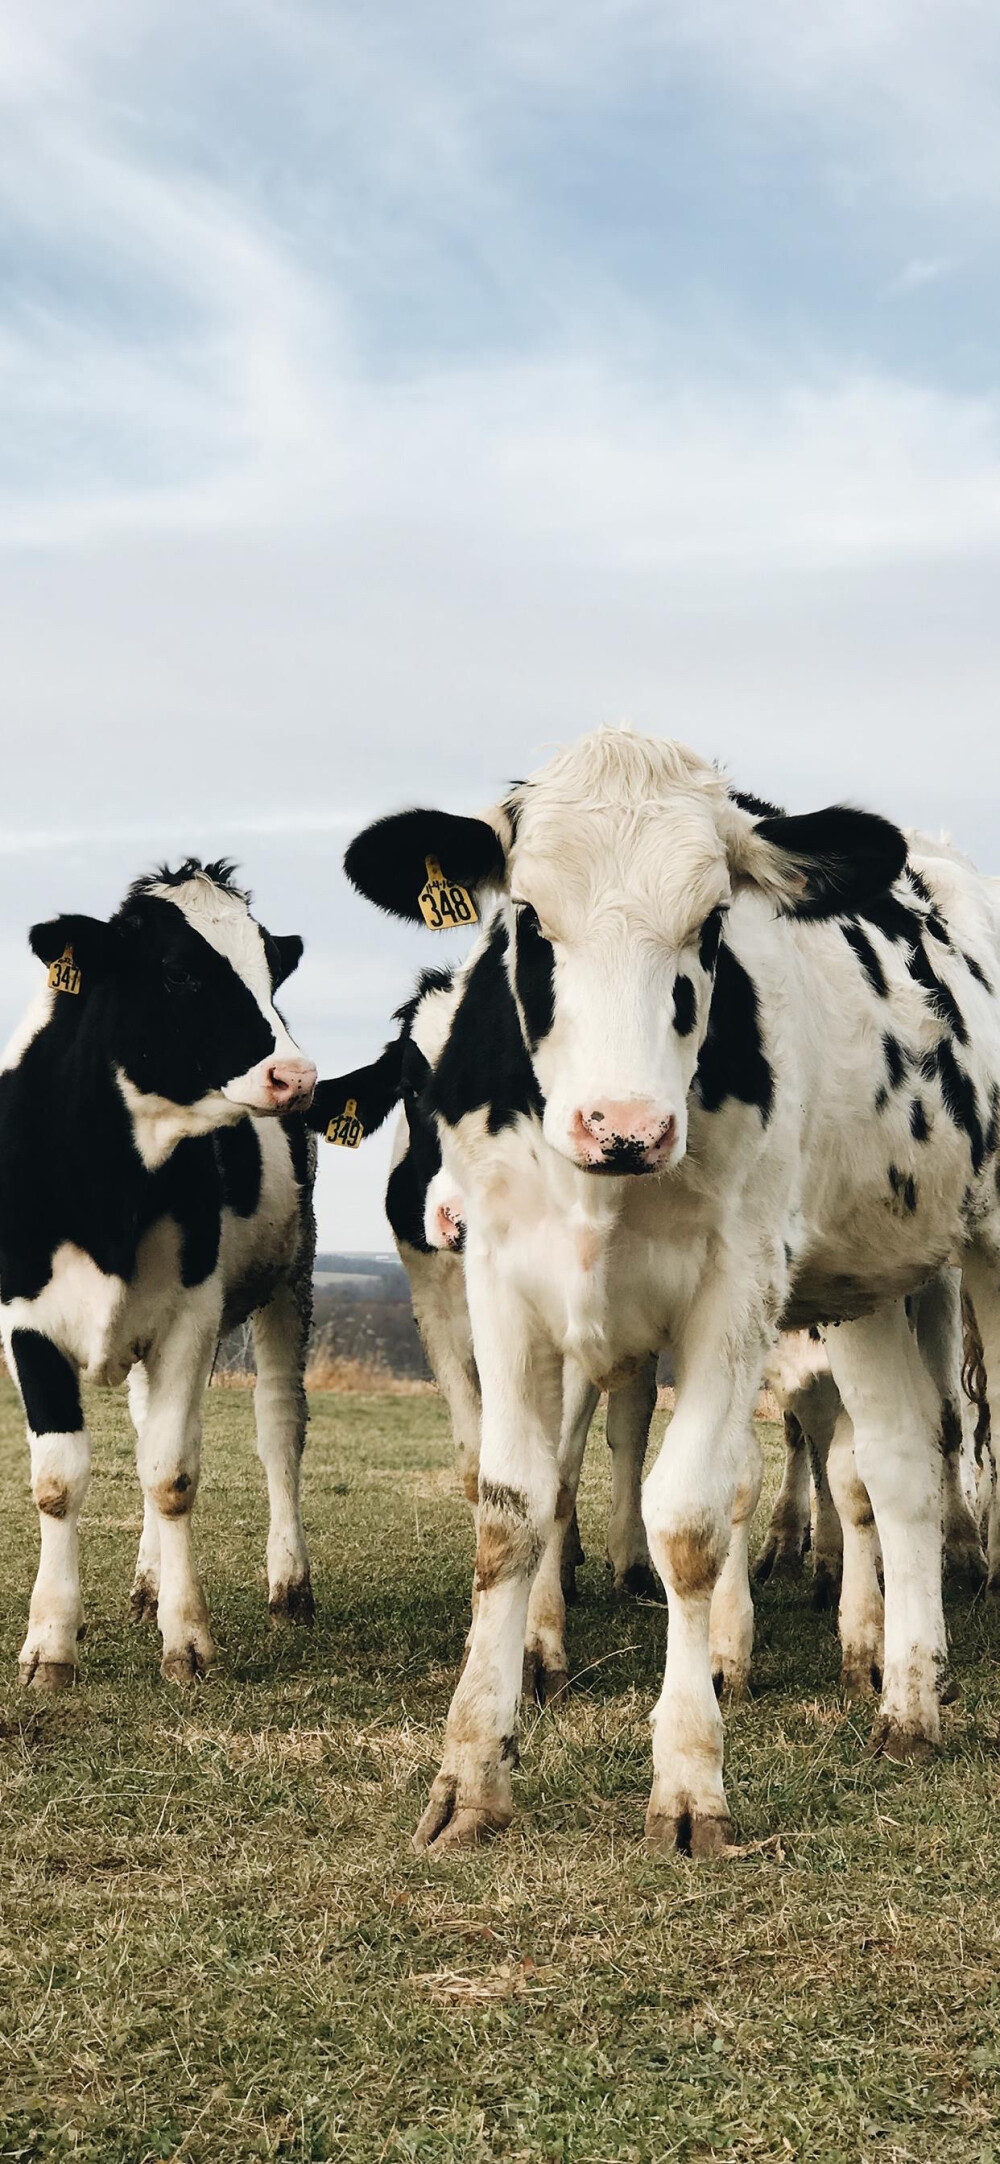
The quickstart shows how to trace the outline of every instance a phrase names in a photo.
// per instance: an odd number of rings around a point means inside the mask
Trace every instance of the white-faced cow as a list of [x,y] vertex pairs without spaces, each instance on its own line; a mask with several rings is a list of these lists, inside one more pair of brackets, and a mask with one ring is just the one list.
[[[443,1165],[436,1122],[422,1104],[431,1069],[449,1035],[461,991],[453,971],[429,971],[396,1016],[400,1032],[376,1061],[345,1076],[319,1081],[308,1120],[322,1134],[332,1121],[336,1132],[349,1102],[366,1137],[378,1129],[398,1103],[400,1108],[386,1193],[386,1214],[409,1282],[413,1311],[432,1371],[448,1405],[460,1478],[470,1504],[477,1505],[482,1407],[464,1274],[465,1202],[457,1183]],[[563,1692],[568,1682],[565,1637],[565,1606],[576,1599],[576,1567],[584,1558],[575,1515],[584,1452],[599,1393],[576,1361],[564,1362],[556,1519],[532,1584],[525,1634],[523,1682],[524,1693],[543,1705]],[[611,1455],[611,1500],[606,1554],[616,1593],[639,1598],[661,1597],[650,1563],[640,1504],[641,1479],[656,1396],[655,1355],[609,1395],[605,1433]]]
[[198,1486],[202,1401],[220,1331],[253,1314],[257,1362],[256,1421],[271,1505],[268,1570],[272,1611],[309,1618],[312,1600],[298,1498],[299,1464],[305,1429],[303,1360],[311,1308],[314,1147],[302,1117],[317,1079],[274,1006],[274,992],[301,957],[299,938],[274,939],[253,918],[228,865],[188,862],[136,883],[110,922],[73,914],[33,927],[30,943],[50,975],[6,1052],[0,1077],[0,1315],[5,1353],[25,1406],[42,1551],[20,1664],[25,1681],[54,1690],[74,1680],[81,1621],[77,1526],[89,1479],[90,1444],[81,1409],[79,1377],[113,1385],[128,1377],[146,1512],[132,1601],[135,1614],[156,1609],[163,1643],[162,1672],[176,1682],[204,1673],[216,1652],[191,1552],[191,1514]]
[[667,1338],[677,1367],[676,1413],[643,1493],[649,1546],[668,1593],[670,1619],[664,1687],[653,1717],[654,1783],[646,1824],[652,1843],[717,1854],[729,1838],[721,1723],[712,1674],[745,1671],[753,1615],[727,1607],[716,1645],[712,1598],[737,1524],[753,1509],[761,1475],[751,1411],[776,1326],[827,1320],[831,1367],[854,1426],[856,1462],[877,1518],[887,1584],[880,1746],[902,1759],[937,1741],[945,1639],[941,1586],[941,1401],[906,1321],[903,1299],[946,1263],[962,1261],[992,1372],[1000,1375],[1000,1203],[996,1175],[1000,1096],[1000,925],[986,880],[945,852],[914,850],[887,820],[840,808],[791,819],[733,794],[717,770],[680,745],[602,730],[564,753],[482,820],[418,810],[380,821],[351,844],[345,866],[358,889],[395,914],[415,919],[429,859],[477,897],[487,920],[462,976],[461,1002],[424,1094],[467,1205],[466,1279],[483,1403],[478,1529],[479,1602],[470,1655],[450,1708],[444,1760],[416,1838],[438,1848],[472,1841],[510,1821],[524,1625],[531,1579],[556,1511],[562,1357],[577,1359],[595,1385],[614,1382]]

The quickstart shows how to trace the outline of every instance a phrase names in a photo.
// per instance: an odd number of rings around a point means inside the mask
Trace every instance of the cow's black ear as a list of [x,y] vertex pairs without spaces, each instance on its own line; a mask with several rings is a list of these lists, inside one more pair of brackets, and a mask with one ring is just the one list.
[[34,954],[47,966],[62,958],[68,948],[72,950],[74,963],[86,980],[108,975],[123,958],[124,948],[119,925],[81,914],[64,914],[33,926],[29,933],[29,943]]
[[287,980],[297,967],[304,951],[304,941],[297,935],[271,935],[271,943],[275,951],[277,964],[274,974],[274,990]]
[[883,817],[839,805],[804,816],[764,817],[741,837],[736,852],[736,871],[774,897],[784,912],[801,919],[819,919],[848,912],[885,892],[900,875],[906,863],[907,845],[902,831]]
[[305,1116],[308,1125],[316,1131],[325,1134],[330,1122],[344,1113],[347,1104],[353,1100],[364,1135],[369,1135],[381,1127],[400,1098],[402,1065],[405,1040],[402,1036],[387,1045],[379,1058],[368,1066],[334,1079],[323,1079],[317,1084],[311,1105]]
[[344,865],[349,881],[369,900],[396,917],[423,922],[417,897],[427,881],[427,858],[439,864],[445,880],[464,887],[474,894],[489,886],[500,886],[505,876],[506,858],[501,838],[489,821],[432,810],[415,809],[379,819],[356,837],[347,850]]

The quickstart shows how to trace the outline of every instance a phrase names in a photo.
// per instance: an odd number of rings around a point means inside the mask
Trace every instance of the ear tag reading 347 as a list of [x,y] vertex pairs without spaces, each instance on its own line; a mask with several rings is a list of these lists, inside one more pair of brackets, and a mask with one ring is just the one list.
[[328,1124],[324,1139],[333,1144],[349,1148],[357,1148],[364,1137],[364,1128],[357,1114],[357,1104],[355,1099],[348,1099],[342,1113],[334,1116]]
[[471,896],[465,887],[445,879],[440,866],[435,858],[429,856],[425,858],[427,881],[418,896],[418,903],[425,923],[431,929],[450,929],[478,923],[478,915]]
[[75,965],[72,946],[67,945],[61,957],[50,965],[47,978],[48,986],[55,991],[76,995],[80,993],[82,981],[82,970]]

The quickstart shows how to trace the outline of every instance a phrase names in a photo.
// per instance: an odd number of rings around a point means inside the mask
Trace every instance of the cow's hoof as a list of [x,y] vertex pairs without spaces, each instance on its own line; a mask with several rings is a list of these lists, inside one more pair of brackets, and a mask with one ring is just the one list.
[[616,1595],[636,1600],[659,1601],[663,1596],[660,1584],[650,1563],[634,1562],[627,1567],[620,1579],[616,1578],[614,1588]]
[[539,1650],[525,1651],[522,1670],[522,1695],[525,1700],[542,1708],[552,1703],[569,1689],[569,1677],[565,1666],[547,1667],[544,1656]]
[[161,1661],[160,1672],[165,1681],[183,1687],[204,1679],[208,1672],[212,1657],[192,1641],[186,1646],[165,1652]]
[[145,1576],[134,1581],[131,1591],[129,1602],[129,1621],[134,1626],[156,1622],[158,1610],[158,1587],[151,1577]]
[[680,1854],[690,1856],[693,1860],[706,1861],[722,1857],[733,1841],[734,1833],[733,1824],[728,1815],[704,1814],[687,1811],[674,1815],[659,1812],[650,1805],[646,1815],[645,1832],[647,1845],[652,1854]]
[[32,1655],[28,1660],[20,1662],[19,1671],[22,1684],[39,1691],[54,1693],[64,1691],[72,1687],[78,1678],[75,1663],[46,1661]]
[[458,1799],[458,1782],[450,1776],[439,1775],[432,1786],[429,1803],[412,1838],[413,1849],[418,1853],[442,1854],[474,1847],[494,1838],[507,1828],[513,1811],[497,1806],[462,1804]]
[[921,1732],[906,1728],[889,1720],[880,1719],[876,1722],[872,1735],[870,1749],[872,1755],[883,1757],[891,1763],[921,1765],[929,1763],[936,1754],[935,1743]]
[[273,1623],[279,1627],[291,1624],[311,1626],[315,1618],[315,1601],[308,1573],[301,1581],[277,1586],[269,1597],[269,1614]]

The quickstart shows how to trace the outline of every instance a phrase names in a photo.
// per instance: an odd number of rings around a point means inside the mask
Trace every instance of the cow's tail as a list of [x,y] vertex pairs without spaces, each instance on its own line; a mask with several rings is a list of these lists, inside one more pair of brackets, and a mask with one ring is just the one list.
[[976,1464],[982,1466],[984,1451],[991,1441],[991,1425],[984,1351],[974,1310],[964,1286],[962,1296],[963,1348],[962,1384],[966,1396],[976,1410],[975,1441]]

